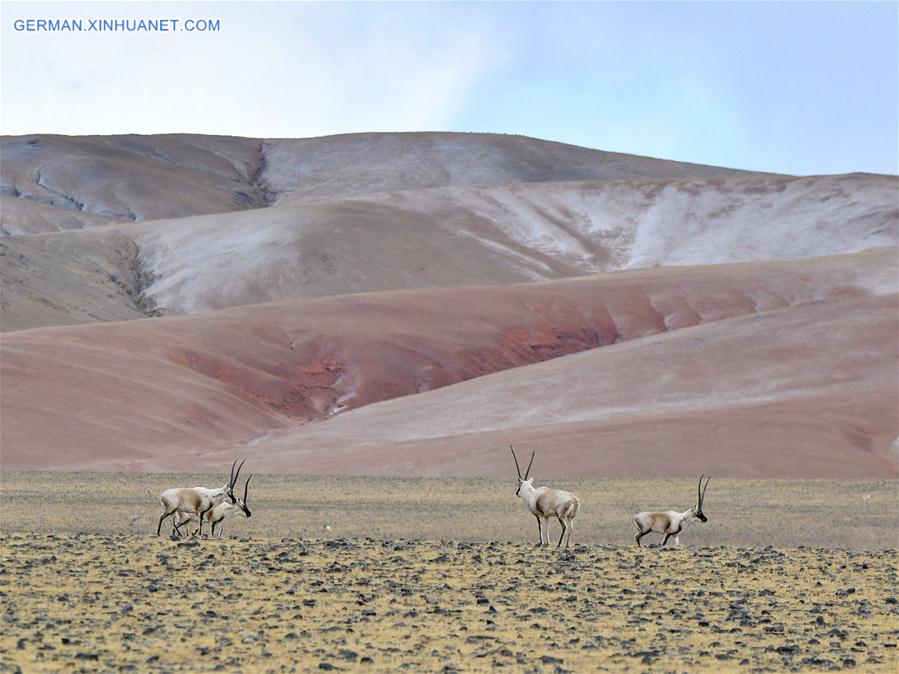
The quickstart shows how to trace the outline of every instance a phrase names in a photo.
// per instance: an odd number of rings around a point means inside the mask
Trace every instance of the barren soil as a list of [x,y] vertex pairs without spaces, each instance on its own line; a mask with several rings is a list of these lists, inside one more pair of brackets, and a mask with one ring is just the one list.
[[416,395],[379,402],[335,416],[324,422],[272,431],[231,446],[193,449],[166,457],[95,463],[105,469],[172,470],[184,466],[213,472],[236,458],[251,457],[258,469],[274,473],[458,476],[506,475],[507,445],[538,450],[540,475],[687,477],[703,472],[737,478],[870,478],[899,476],[894,443],[897,433],[897,299],[896,295],[816,303],[729,319],[651,336],[491,374]]
[[0,658],[6,671],[43,672],[76,671],[266,672],[365,671],[595,671],[635,672],[896,671],[899,618],[896,595],[895,482],[741,482],[712,480],[705,509],[710,521],[684,531],[681,549],[629,545],[628,513],[636,507],[689,507],[693,481],[562,481],[583,500],[572,549],[567,552],[534,549],[535,527],[514,496],[514,481],[404,480],[255,476],[250,496],[253,518],[228,522],[226,539],[172,541],[145,533],[155,525],[153,493],[173,483],[193,483],[199,476],[3,473],[1,592],[4,626],[0,640]]
[[899,178],[885,175],[785,176],[612,153],[519,136],[446,133],[366,133],[304,139],[259,139],[188,135],[67,137],[42,134],[3,138],[0,177],[0,304],[2,339],[2,445],[6,470],[216,471],[235,456],[252,456],[258,470],[289,473],[429,476],[504,475],[500,447],[539,447],[545,475],[687,477],[704,471],[731,478],[870,478],[897,477],[897,267]]
[[[65,210],[124,220],[158,219],[263,207],[282,201],[298,203],[400,189],[419,189],[437,186],[495,184],[525,181],[643,178],[690,178],[763,175],[729,169],[606,152],[525,137],[493,134],[429,133],[361,133],[306,139],[258,139],[187,134],[95,136],[65,136],[42,134],[3,137],[0,193]],[[14,223],[13,231],[46,231],[65,227],[38,212]]]
[[[506,478],[389,478],[381,477],[254,475],[249,496],[252,517],[227,520],[225,533],[273,539],[325,537],[526,542],[537,542],[536,522],[514,494],[516,485],[514,465],[506,448]],[[870,549],[899,547],[895,525],[899,515],[899,483],[887,480],[730,480],[713,476],[703,506],[709,522],[690,526],[680,538],[686,546],[811,547]],[[0,477],[0,530],[50,533],[155,534],[159,513],[158,493],[169,486],[221,486],[227,482],[227,463],[221,475],[24,472],[3,471]],[[695,504],[696,479],[624,479],[546,478],[538,463],[533,471],[537,485],[548,484],[576,492],[581,500],[573,543],[629,545],[633,543],[632,514],[643,510],[685,510]],[[550,533],[558,537],[560,527],[553,521]],[[253,471],[252,458],[244,470]],[[660,535],[645,540],[660,542]]]
[[[897,473],[889,447],[896,436],[896,388],[889,369],[896,367],[896,296],[888,296],[897,270],[893,254],[878,252],[798,261],[634,271],[547,283],[378,293],[259,305],[190,316],[8,333],[2,337],[2,441],[7,469],[177,468],[181,465],[214,470],[224,450],[256,456],[270,472],[420,475],[500,475],[486,448],[539,441],[553,475],[573,472],[576,465],[594,475],[640,475],[641,456],[664,440],[667,455],[695,462],[656,463],[656,476],[711,471],[733,477],[871,477]],[[709,423],[721,429],[714,450],[703,451]],[[618,428],[614,435],[597,442],[596,422]],[[761,425],[743,411],[749,407],[772,420]],[[411,394],[421,394],[355,412],[346,411]]]
[[[133,298],[108,291],[110,273],[139,289],[144,301],[163,314],[182,314],[263,302],[407,288],[452,287],[560,279],[615,270],[815,257],[896,247],[899,242],[896,201],[899,182],[888,176],[834,176],[814,178],[741,177],[727,180],[558,182],[413,190],[301,205],[234,211],[14,237],[25,256],[7,255],[2,300],[8,307],[3,330],[111,320],[135,309]],[[67,272],[61,278],[50,271],[64,263]]]

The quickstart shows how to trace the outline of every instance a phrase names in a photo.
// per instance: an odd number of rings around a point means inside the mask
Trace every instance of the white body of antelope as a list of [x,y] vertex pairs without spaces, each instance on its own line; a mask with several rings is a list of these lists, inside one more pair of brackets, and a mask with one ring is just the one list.
[[235,475],[235,468],[237,460],[232,465],[230,478],[228,484],[220,488],[212,489],[201,487],[172,488],[164,491],[158,496],[163,512],[160,517],[157,529],[157,536],[160,535],[162,523],[166,518],[174,516],[176,512],[193,513],[197,515],[200,523],[199,533],[201,533],[204,515],[214,507],[226,499],[233,504],[237,501],[232,491],[244,461],[240,464]]
[[537,546],[549,546],[549,519],[554,517],[559,521],[562,527],[562,533],[556,548],[560,547],[566,536],[565,547],[568,548],[573,527],[573,520],[579,510],[579,501],[577,496],[571,492],[544,487],[534,487],[533,477],[528,477],[530,469],[533,463],[535,453],[533,453],[524,477],[522,478],[514,450],[510,445],[518,474],[518,488],[515,495],[520,497],[527,508],[537,520],[540,539]]
[[668,542],[669,538],[674,537],[674,545],[679,547],[679,534],[687,523],[696,518],[702,522],[708,522],[702,510],[705,492],[710,476],[703,487],[702,482],[704,476],[700,476],[697,494],[697,505],[687,511],[641,512],[634,515],[635,537],[636,542],[639,547],[641,538],[651,533],[666,534],[662,546]]
[[[232,504],[226,501],[221,502],[205,513],[204,520],[211,525],[211,536],[215,537],[217,525],[219,528],[219,538],[222,534],[222,524],[224,520],[243,513],[246,518],[251,517],[251,513],[247,505],[248,484],[253,475],[251,474],[246,480],[243,498],[237,498],[236,503]],[[199,517],[195,512],[176,511],[174,520],[176,529],[180,535],[180,527],[192,521],[199,521]]]

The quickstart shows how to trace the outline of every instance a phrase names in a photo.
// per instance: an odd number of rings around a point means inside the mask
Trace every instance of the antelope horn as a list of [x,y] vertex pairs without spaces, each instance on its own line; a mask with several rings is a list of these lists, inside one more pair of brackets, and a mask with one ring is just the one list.
[[237,463],[237,460],[235,460],[232,465],[229,478],[229,485],[233,485],[234,475],[234,470]]
[[518,476],[519,479],[521,479],[520,467],[519,466],[514,450],[510,444],[510,449],[512,452],[515,463]]
[[699,503],[700,505],[700,509],[701,509],[704,498],[705,493],[708,483],[710,480],[710,476],[706,478],[706,481],[704,486],[703,486],[701,494]]
[[245,458],[237,468],[236,474],[235,472],[232,479],[231,485],[230,485],[232,489],[236,483],[241,469],[245,462]]
[[532,465],[534,460],[535,452],[532,452],[532,455],[525,474],[525,478],[523,479],[527,480]]
[[245,485],[244,495],[243,500],[244,505],[246,505],[247,501],[248,484],[253,475],[252,473],[247,479]]

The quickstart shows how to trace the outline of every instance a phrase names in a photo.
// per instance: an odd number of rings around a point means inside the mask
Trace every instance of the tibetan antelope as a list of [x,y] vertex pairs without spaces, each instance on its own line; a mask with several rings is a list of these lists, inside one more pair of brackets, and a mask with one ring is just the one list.
[[[219,526],[219,536],[222,536],[222,524],[224,520],[242,513],[247,518],[251,517],[251,513],[247,505],[247,494],[249,482],[253,475],[252,473],[246,480],[243,498],[237,498],[236,503],[232,504],[226,501],[221,502],[205,513],[204,520],[212,526],[211,536],[215,538],[216,526]],[[192,512],[176,511],[174,519],[176,529],[180,535],[180,528],[189,522],[199,520],[198,514]]]
[[666,534],[662,546],[666,544],[669,538],[673,536],[675,546],[679,546],[679,535],[684,525],[695,518],[704,523],[707,519],[702,510],[705,491],[710,477],[706,479],[705,486],[701,485],[704,475],[700,477],[697,489],[697,505],[684,512],[669,511],[665,512],[644,512],[638,513],[634,516],[635,534],[635,539],[638,546],[642,537],[650,533]]
[[540,538],[538,546],[549,545],[549,518],[556,517],[562,526],[562,534],[556,548],[560,547],[563,539],[567,532],[566,548],[569,546],[573,520],[579,508],[579,501],[576,495],[570,492],[543,487],[535,488],[533,484],[533,477],[528,477],[534,458],[534,451],[523,479],[514,449],[510,446],[518,474],[518,487],[515,495],[520,497],[528,509],[537,519]]
[[178,488],[167,489],[159,495],[159,500],[164,512],[160,517],[157,530],[157,536],[160,535],[162,523],[166,518],[171,517],[177,512],[183,512],[194,513],[198,515],[200,527],[197,532],[201,533],[204,515],[216,505],[227,499],[231,504],[235,504],[237,500],[234,495],[233,488],[245,460],[240,463],[235,474],[236,459],[232,465],[230,478],[228,484],[215,490],[202,487]]

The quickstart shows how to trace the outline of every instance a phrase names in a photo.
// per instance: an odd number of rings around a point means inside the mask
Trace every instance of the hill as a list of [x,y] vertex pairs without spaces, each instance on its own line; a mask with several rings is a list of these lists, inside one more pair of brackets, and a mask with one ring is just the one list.
[[897,473],[896,309],[899,238],[899,177],[862,174],[794,177],[619,154],[518,136],[446,133],[369,133],[304,139],[260,139],[188,135],[75,137],[36,135],[0,139],[0,439],[4,469],[219,470],[232,456],[251,456],[257,470],[405,475],[506,475],[501,449],[510,442],[540,450],[548,474],[670,476],[708,472],[735,477],[895,477]]
[[[202,453],[249,442],[256,464],[263,458],[265,433],[329,419],[321,428],[347,428],[335,415],[400,396],[397,409],[415,408],[425,391],[469,380],[493,382],[487,375],[509,369],[528,381],[545,379],[522,366],[582,351],[602,359],[600,365],[569,371],[574,383],[578,372],[605,372],[611,363],[629,363],[616,344],[681,333],[701,324],[718,325],[716,340],[724,340],[735,317],[786,313],[805,306],[829,315],[834,306],[868,303],[870,326],[885,324],[896,260],[884,252],[807,261],[634,271],[562,281],[467,288],[400,291],[262,304],[182,317],[9,332],[0,343],[4,422],[0,431],[5,467],[22,468],[138,465],[196,449]],[[553,395],[514,393],[502,427],[480,427],[473,418],[459,425],[467,393],[446,405],[447,420],[428,412],[366,425],[373,438],[379,428],[401,433],[411,422],[442,429],[457,428],[531,433],[530,425],[510,420],[550,414],[539,426],[557,422],[549,411],[597,400],[596,393],[572,387]],[[755,350],[759,358],[720,370],[730,386],[745,386],[736,376],[758,378],[765,358],[788,375],[802,378],[811,361],[776,363],[786,355],[774,330]],[[889,364],[891,344],[886,338],[874,359],[869,341],[843,343],[834,336],[814,346],[821,361],[868,360],[875,372]],[[615,376],[596,378],[642,399],[646,384],[623,374],[631,365],[621,364]],[[344,473],[369,464],[328,451],[321,451],[323,464]],[[403,465],[440,467],[438,455],[405,447]],[[485,399],[496,396],[473,387],[470,402],[482,411]],[[292,465],[287,458],[279,468],[305,471],[314,461]],[[882,407],[890,401],[885,388],[870,401]],[[676,351],[661,373],[679,367]],[[744,347],[723,341],[727,349]]]

